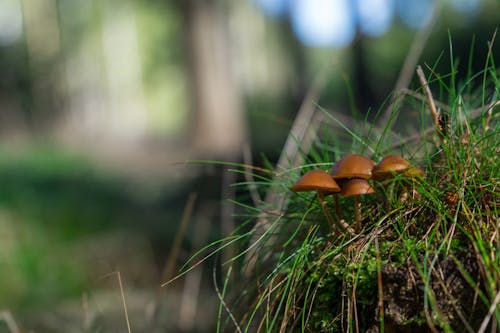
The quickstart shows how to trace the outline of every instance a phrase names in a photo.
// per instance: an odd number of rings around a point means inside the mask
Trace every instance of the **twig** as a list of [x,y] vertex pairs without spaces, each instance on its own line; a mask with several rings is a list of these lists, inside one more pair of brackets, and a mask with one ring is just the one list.
[[489,46],[488,50],[487,57],[490,57],[492,54],[492,50],[496,37],[496,33],[497,35],[498,28],[496,28],[491,39],[492,40],[488,42]]
[[443,128],[440,123],[440,117],[441,117],[438,110],[437,109],[431,92],[429,86],[422,69],[420,65],[418,65],[416,71],[417,73],[421,83],[422,87],[423,88],[427,98],[427,103],[428,103],[432,118],[436,127],[439,131],[441,136],[443,129]]
[[161,299],[166,291],[164,287],[168,285],[170,281],[176,279],[172,277],[175,265],[187,225],[191,217],[196,199],[197,195],[196,193],[190,193],[185,205],[183,214],[179,228],[177,232],[164,268],[161,275],[161,281],[170,280],[162,283],[156,297],[156,301],[153,305],[149,318],[151,329],[156,324],[161,306]]
[[83,317],[83,321],[82,326],[83,332],[87,333],[90,332],[90,325],[89,314],[88,299],[88,295],[87,293],[83,293],[82,296],[82,303]]
[[128,312],[125,299],[123,285],[122,283],[120,271],[116,271],[106,274],[99,279],[104,279],[114,275],[116,275],[118,280],[120,291],[126,321],[127,325],[127,333],[131,333],[131,327],[129,319]]
[[0,312],[0,320],[3,320],[6,324],[10,332],[11,333],[19,333],[21,332],[12,315],[10,311],[5,310]]
[[164,269],[161,276],[161,280],[163,281],[172,277],[173,272],[175,265],[176,260],[180,249],[181,243],[185,233],[186,228],[192,214],[197,195],[196,193],[191,193],[188,198],[184,208],[184,211],[179,228],[177,232]]
[[[417,133],[410,135],[403,139],[398,141],[397,143],[381,151],[381,155],[389,151],[406,145],[411,142],[423,139],[432,133],[436,129],[433,127],[429,127],[425,129],[420,133]],[[474,119],[480,116],[483,110],[483,106],[475,109],[470,112],[470,119]],[[500,105],[500,100],[492,102],[485,107],[487,112]]]
[[127,325],[127,329],[128,333],[131,333],[131,327],[127,309],[124,293],[124,291],[121,276],[120,271],[115,272],[117,273],[119,285],[122,301],[123,306],[124,310],[125,317]]

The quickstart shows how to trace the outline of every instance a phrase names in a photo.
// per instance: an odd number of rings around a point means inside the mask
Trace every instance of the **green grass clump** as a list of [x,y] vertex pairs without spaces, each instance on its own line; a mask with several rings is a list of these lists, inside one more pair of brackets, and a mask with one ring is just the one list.
[[[438,92],[436,100],[421,85],[396,105],[388,125],[381,130],[366,121],[358,129],[350,129],[325,110],[320,108],[324,121],[315,131],[320,134],[311,148],[304,155],[304,164],[282,170],[252,168],[246,165],[235,166],[235,171],[255,180],[234,184],[254,191],[253,198],[259,198],[267,192],[267,198],[253,203],[239,202],[242,225],[233,235],[212,245],[217,248],[211,255],[232,246],[240,246],[240,254],[223,263],[222,289],[219,294],[221,300],[218,331],[261,332],[491,332],[500,330],[500,248],[499,191],[500,184],[499,139],[500,127],[498,120],[500,81],[493,57],[490,53],[482,72],[459,81],[452,61],[452,73],[444,76],[427,69],[430,91]],[[377,161],[389,153],[400,154],[425,171],[425,179],[410,180],[401,175],[382,183],[373,183],[378,193],[361,198],[362,231],[354,235],[333,235],[314,193],[292,193],[289,188],[304,173],[312,168],[330,169],[335,161],[350,153],[361,153]],[[398,139],[391,127],[399,113],[405,124],[421,124],[419,135],[409,134]],[[354,224],[353,202],[348,198],[340,198],[341,214],[347,223]],[[440,107],[434,123],[428,112],[431,99]],[[408,108],[420,111],[420,119],[405,119],[404,114]],[[347,130],[347,138],[339,134],[339,129]]]

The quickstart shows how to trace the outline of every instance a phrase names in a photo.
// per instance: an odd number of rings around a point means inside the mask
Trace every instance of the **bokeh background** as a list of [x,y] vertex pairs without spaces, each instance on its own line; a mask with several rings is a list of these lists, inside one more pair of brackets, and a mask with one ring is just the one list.
[[[212,332],[216,321],[218,301],[214,289],[213,269],[220,262],[213,258],[163,289],[159,285],[173,276],[197,249],[228,234],[238,223],[231,200],[240,197],[239,189],[229,186],[241,177],[218,164],[184,162],[206,160],[248,162],[258,166],[276,162],[302,101],[318,74],[328,71],[318,104],[359,120],[370,110],[377,111],[394,89],[404,63],[410,53],[443,75],[451,72],[450,58],[457,59],[457,76],[463,77],[484,67],[489,42],[500,22],[500,3],[496,0],[158,0],[0,0],[0,332],[7,332],[15,325],[37,332],[101,332],[127,331],[119,276],[133,332]],[[498,39],[492,48],[495,55],[500,52]],[[419,52],[414,40],[424,41]]]

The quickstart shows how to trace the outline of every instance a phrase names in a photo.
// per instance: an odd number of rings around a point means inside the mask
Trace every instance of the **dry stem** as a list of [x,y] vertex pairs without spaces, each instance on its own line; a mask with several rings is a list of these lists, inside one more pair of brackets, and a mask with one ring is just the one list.
[[441,115],[440,115],[438,110],[437,109],[431,92],[429,86],[422,69],[420,65],[418,65],[416,70],[417,74],[418,74],[421,85],[425,92],[427,98],[427,102],[435,125],[439,132],[440,136],[442,136],[443,127],[441,126],[440,121]]
[[11,333],[19,333],[21,332],[10,311],[1,311],[0,314],[0,320],[3,320]]

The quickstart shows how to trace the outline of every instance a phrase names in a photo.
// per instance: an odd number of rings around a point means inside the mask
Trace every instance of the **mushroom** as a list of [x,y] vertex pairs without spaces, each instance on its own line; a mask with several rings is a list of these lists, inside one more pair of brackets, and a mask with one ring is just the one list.
[[372,171],[373,179],[378,180],[385,180],[394,177],[394,174],[401,173],[410,178],[423,177],[424,175],[423,171],[419,168],[411,165],[408,161],[401,157],[397,155],[387,155],[376,165],[374,166]]
[[367,179],[371,178],[372,174],[372,170],[375,165],[375,162],[368,158],[364,156],[357,154],[351,154],[346,156],[334,164],[331,173],[332,178],[337,180],[357,178],[360,179]]
[[[372,170],[375,165],[375,162],[368,158],[362,155],[356,154],[350,154],[337,161],[332,168],[331,175],[341,186],[344,181],[351,179],[367,179],[371,178],[372,174]],[[335,201],[336,205],[336,211],[339,221],[343,221],[340,214],[340,206],[338,202],[338,197],[334,196]]]
[[[409,162],[400,156],[396,155],[387,155],[376,165],[374,167],[372,171],[372,178],[378,181],[382,181],[393,178],[398,174],[402,174],[406,178],[413,180],[417,178],[424,177],[424,172],[419,168],[413,165]],[[392,196],[393,187],[391,185],[390,192],[390,196]]]
[[356,179],[350,179],[342,183],[342,187],[341,194],[344,197],[349,197],[354,196],[354,208],[356,223],[356,232],[361,232],[361,216],[360,211],[359,196],[362,195],[374,193],[375,191],[368,181],[365,179],[354,178]]
[[310,170],[299,179],[291,188],[291,190],[296,192],[315,191],[316,192],[324,213],[330,224],[333,230],[336,226],[340,230],[346,229],[339,222],[334,220],[330,213],[327,209],[326,204],[325,195],[336,193],[341,191],[341,189],[334,179],[325,171],[321,170]]

